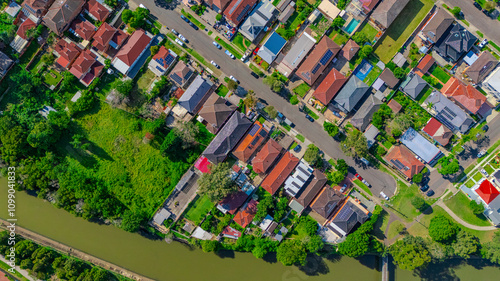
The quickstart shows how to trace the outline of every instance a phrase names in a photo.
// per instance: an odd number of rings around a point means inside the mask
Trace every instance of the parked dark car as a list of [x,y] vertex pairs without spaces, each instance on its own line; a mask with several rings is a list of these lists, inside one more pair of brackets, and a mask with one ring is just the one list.
[[316,120],[309,115],[307,113],[305,117],[306,117],[306,120],[307,118],[310,122],[314,122]]
[[423,186],[419,189],[423,192],[426,192],[429,188],[429,186],[427,184]]
[[186,23],[190,23],[189,19],[188,19],[183,15],[181,15],[181,19],[183,19]]
[[436,193],[432,190],[430,190],[425,194],[429,197],[430,197],[434,195]]
[[488,125],[484,125],[482,128],[483,131],[486,132],[489,130],[489,126]]
[[482,10],[482,11],[485,15],[489,17],[490,15],[490,13],[485,9]]
[[296,152],[300,152],[301,148],[301,145],[297,145],[293,150]]
[[474,5],[477,9],[482,10],[482,8],[480,4],[476,2],[475,1],[473,5]]
[[254,72],[251,72],[251,74],[254,78],[258,79],[261,77],[259,75]]
[[189,22],[189,25],[196,30],[200,29],[196,26],[196,25],[191,22]]

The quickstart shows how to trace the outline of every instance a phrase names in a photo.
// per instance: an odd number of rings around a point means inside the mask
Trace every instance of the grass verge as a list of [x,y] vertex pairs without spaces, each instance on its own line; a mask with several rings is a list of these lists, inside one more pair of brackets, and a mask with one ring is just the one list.
[[181,13],[193,23],[201,29],[205,29],[206,27],[193,16],[189,13],[183,10],[182,8]]
[[490,226],[491,224],[486,218],[483,214],[479,215],[475,215],[472,211],[469,206],[470,199],[462,192],[458,192],[453,198],[444,201],[447,207],[451,209],[455,214],[466,222],[474,225],[481,226]]
[[242,55],[239,51],[236,50],[233,46],[226,42],[218,36],[216,36],[216,42],[226,49],[230,51],[236,58],[241,59]]

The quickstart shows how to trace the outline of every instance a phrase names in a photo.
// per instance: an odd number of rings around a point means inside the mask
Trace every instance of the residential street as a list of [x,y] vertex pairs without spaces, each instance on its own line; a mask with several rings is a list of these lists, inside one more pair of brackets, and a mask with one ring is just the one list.
[[[488,17],[484,14],[478,9],[473,6],[473,1],[469,0],[440,0],[446,4],[451,8],[456,6],[460,7],[465,16],[465,20],[466,20],[472,25],[479,29],[488,39],[493,40],[496,44],[500,44],[500,22],[496,19],[492,19]],[[439,0],[436,4],[437,6],[442,7]],[[478,35],[474,33],[475,37]]]
[[194,29],[180,19],[180,14],[170,9],[162,8],[166,6],[162,0],[141,0],[141,3],[151,11],[151,14],[158,18],[159,22],[171,29],[172,28],[182,34],[189,40],[189,44],[198,52],[208,60],[213,60],[221,66],[221,70],[228,75],[233,75],[242,83],[239,85],[248,90],[250,89],[254,90],[257,96],[265,100],[269,105],[273,105],[277,110],[281,112],[295,124],[295,129],[312,141],[326,154],[333,158],[344,158],[350,166],[354,167],[358,173],[372,185],[374,195],[379,196],[380,190],[389,196],[395,195],[396,185],[394,178],[390,175],[373,168],[365,168],[355,163],[354,159],[345,156],[341,150],[338,142],[336,142],[323,130],[322,125],[317,122],[312,123],[306,119],[304,113],[300,112],[297,106],[293,106],[289,102],[270,90],[269,87],[263,84],[261,79],[258,80],[250,75],[250,69],[239,60],[230,60],[223,50],[219,50],[212,45],[212,39],[202,30],[195,31]]

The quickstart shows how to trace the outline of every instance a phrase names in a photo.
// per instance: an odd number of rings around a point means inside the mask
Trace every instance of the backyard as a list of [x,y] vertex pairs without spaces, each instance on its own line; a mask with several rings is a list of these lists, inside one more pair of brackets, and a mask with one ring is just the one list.
[[308,93],[311,87],[304,82],[303,83],[293,89],[293,92],[302,98]]
[[446,84],[451,77],[450,75],[439,66],[436,64],[435,63],[429,71],[431,74],[443,83]]
[[427,14],[434,4],[433,0],[411,0],[386,31],[379,41],[377,43],[375,47],[375,53],[384,63],[388,63],[401,47]]
[[425,199],[419,191],[418,186],[414,184],[407,186],[402,182],[398,180],[397,182],[398,186],[398,193],[390,199],[391,204],[393,209],[396,210],[399,215],[404,219],[409,222],[413,220],[417,216],[422,213],[416,209],[413,205],[409,204],[414,197],[420,197]]
[[368,23],[368,21],[367,21],[362,28],[358,29],[357,33],[361,33],[365,35],[368,40],[368,42],[372,42],[375,38],[378,32],[375,28]]
[[377,66],[375,66],[369,73],[363,81],[364,82],[369,86],[371,86],[375,81],[381,73],[383,71]]
[[[62,79],[62,75],[54,69],[49,67],[45,69],[42,75],[43,79],[43,82],[50,87],[52,86],[55,87]],[[30,71],[34,74],[39,73],[45,64],[40,59],[33,67]],[[38,60],[41,57],[37,57]]]
[[184,213],[184,217],[197,225],[200,223],[207,214],[214,206],[214,205],[210,200],[208,196],[202,196],[204,197],[197,196],[197,198],[196,199],[191,201],[188,206],[185,212]]
[[340,46],[341,46],[346,43],[349,39],[349,37],[341,30],[334,30],[330,33],[329,38],[331,39]]
[[224,97],[228,94],[229,90],[227,87],[221,84],[216,90],[217,95],[222,96],[220,97]]
[[247,39],[245,38],[238,32],[233,39],[233,44],[235,44],[242,52],[246,52],[249,46],[250,48],[251,42]]

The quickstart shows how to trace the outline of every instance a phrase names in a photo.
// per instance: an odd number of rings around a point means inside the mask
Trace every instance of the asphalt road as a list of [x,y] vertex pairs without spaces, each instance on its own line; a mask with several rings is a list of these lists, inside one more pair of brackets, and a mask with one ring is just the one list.
[[[489,39],[494,41],[497,45],[500,44],[500,22],[496,19],[492,19],[481,12],[481,11],[474,7],[472,0],[442,0],[442,2],[446,3],[449,7],[453,7],[457,6],[461,8],[466,20],[471,24],[477,28]],[[438,2],[437,6],[441,6]],[[473,34],[476,36],[478,34]]]
[[161,0],[141,0],[141,3],[149,9],[152,15],[156,16],[161,24],[174,29],[185,36],[189,40],[189,44],[198,52],[209,61],[213,60],[220,66],[222,71],[227,75],[232,75],[240,81],[240,86],[248,90],[252,89],[258,97],[266,101],[269,105],[273,105],[277,110],[281,112],[295,124],[295,129],[305,136],[318,146],[323,152],[333,158],[343,158],[359,174],[372,185],[372,193],[378,197],[381,190],[389,196],[394,195],[396,188],[396,183],[393,177],[379,170],[369,167],[363,167],[352,158],[345,156],[341,150],[338,143],[323,130],[322,125],[316,122],[312,123],[306,119],[304,113],[300,112],[297,106],[294,106],[277,94],[271,91],[268,86],[264,85],[261,79],[257,79],[250,75],[250,69],[239,60],[231,60],[224,52],[224,50],[219,50],[212,45],[212,39],[202,30],[196,31],[186,23],[182,21],[179,14],[164,4],[165,2]]

